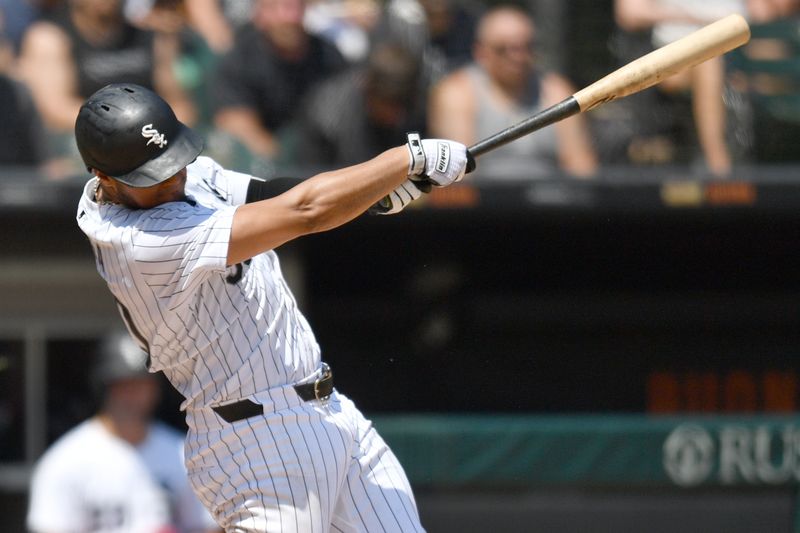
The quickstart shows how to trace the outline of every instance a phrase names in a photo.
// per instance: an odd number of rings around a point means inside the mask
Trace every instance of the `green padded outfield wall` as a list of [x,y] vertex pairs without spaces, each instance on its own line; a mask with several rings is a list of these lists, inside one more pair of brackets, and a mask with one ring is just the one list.
[[491,487],[535,488],[544,486],[617,487],[788,486],[800,480],[800,416],[711,417],[660,417],[633,415],[612,416],[410,415],[373,417],[374,424],[398,456],[413,484],[430,488]]

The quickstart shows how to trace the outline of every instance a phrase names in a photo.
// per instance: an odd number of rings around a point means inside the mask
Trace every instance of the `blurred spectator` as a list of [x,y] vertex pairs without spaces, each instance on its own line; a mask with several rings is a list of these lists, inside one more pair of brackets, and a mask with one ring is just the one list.
[[40,165],[46,162],[47,144],[41,120],[30,93],[26,86],[12,78],[9,74],[13,64],[13,53],[11,45],[0,31],[0,118],[4,126],[0,130],[0,165]]
[[753,160],[758,163],[776,163],[797,162],[800,157],[796,149],[796,140],[800,132],[800,76],[797,59],[800,53],[800,0],[748,0],[752,37],[748,44],[728,54],[730,84],[747,97],[752,106],[753,148]]
[[266,160],[279,157],[281,128],[289,124],[298,110],[298,105],[307,90],[345,67],[346,61],[333,45],[307,33],[303,26],[305,0],[257,0],[254,6],[252,23],[238,30],[233,48],[220,62],[212,94],[216,105],[215,122],[218,128],[229,133],[256,155]]
[[229,50],[233,43],[235,31],[250,22],[255,0],[185,0],[185,5],[190,26],[201,35],[215,53],[221,54]]
[[233,43],[234,33],[237,29],[250,21],[254,0],[182,0],[182,7],[190,27],[200,35],[214,53],[220,55],[228,51]]
[[71,137],[78,111],[84,100],[98,89],[111,82],[126,81],[152,88],[168,100],[181,120],[190,124],[194,122],[195,112],[191,101],[180,87],[172,69],[176,48],[169,35],[158,34],[135,28],[124,19],[121,0],[66,0],[64,6],[47,19],[36,22],[28,30],[23,40],[20,58],[20,70],[24,80],[31,89],[46,126],[53,131],[66,133]]
[[[540,71],[536,66],[534,51],[534,24],[528,13],[517,7],[497,6],[486,13],[479,23],[473,53],[475,62],[447,76],[433,87],[428,115],[429,133],[436,137],[451,138],[470,145],[534,114],[540,110],[556,103],[576,92],[565,78],[555,73]],[[597,162],[590,137],[581,116],[576,116],[517,140],[482,156],[474,178],[525,179],[550,176],[561,171],[577,176],[590,176],[597,170]]]
[[136,27],[162,35],[163,46],[170,48],[164,52],[173,57],[172,70],[179,86],[193,105],[195,128],[201,129],[205,135],[211,135],[212,114],[209,91],[215,68],[220,56],[230,46],[214,36],[224,36],[230,29],[217,0],[208,4],[217,10],[208,11],[209,16],[219,16],[224,26],[223,34],[215,30],[203,34],[199,32],[189,6],[193,5],[197,10],[198,0],[125,0],[124,13],[127,20]]
[[[176,66],[178,76],[184,87],[192,93],[192,97],[198,108],[198,126],[206,128],[206,134],[209,138],[209,147],[218,148],[213,156],[220,160],[228,160],[230,165],[240,163],[233,153],[234,140],[214,130],[213,125],[212,84],[219,59],[230,50],[233,44],[235,31],[250,22],[254,0],[181,0],[180,5],[180,12],[187,29],[182,35],[180,63]],[[240,151],[249,159],[246,148],[239,146]],[[149,1],[147,0],[128,0],[132,1]]]
[[400,43],[417,56],[422,63],[423,75],[432,83],[437,81],[446,74],[470,62],[476,26],[483,9],[483,3],[469,0],[389,0],[384,9],[380,20],[373,34],[373,42],[387,41]]
[[402,142],[408,131],[424,131],[425,92],[420,83],[418,61],[403,47],[383,42],[374,48],[364,66],[348,71],[322,83],[301,107],[301,115],[298,126],[298,149],[301,153],[303,163],[327,168],[353,165],[373,157],[381,152]]
[[13,47],[15,54],[18,52],[24,33],[31,24],[45,13],[54,8],[61,0],[0,0],[0,25],[4,30]]
[[66,433],[49,448],[36,465],[32,482],[27,526],[35,533],[64,533],[80,531],[101,531],[109,533],[136,531],[159,533],[199,533],[220,531],[191,490],[183,463],[183,437],[177,431],[151,418],[160,398],[160,383],[145,368],[146,354],[134,344],[126,332],[111,334],[102,345],[100,360],[93,377],[101,403],[98,413]]
[[233,41],[233,31],[225,17],[217,0],[186,0],[185,4],[186,14],[190,25],[205,41],[216,54],[223,54],[229,50]]
[[472,47],[475,40],[476,27],[483,8],[482,4],[463,0],[420,0],[426,16],[432,53],[438,54],[443,63],[442,72],[447,73],[465,65],[472,60]]
[[124,0],[123,7],[123,12],[126,19],[135,26],[150,31],[169,34],[178,34],[188,25],[185,11],[184,0]]
[[747,10],[751,21],[758,24],[765,23],[791,16],[796,15],[800,9],[800,0],[746,0],[747,4]]
[[[240,28],[250,23],[254,5],[256,0],[186,0],[186,10],[192,25],[198,33],[204,36],[212,46],[212,48],[218,52],[227,50],[233,43],[233,34]],[[225,46],[215,46],[215,42]]]
[[46,161],[47,147],[46,138],[39,115],[28,89],[24,85],[0,72],[0,117],[4,126],[0,130],[0,164],[7,165],[41,165]]
[[[597,43],[588,38],[583,39],[576,39],[569,34],[571,29],[581,27],[582,34],[591,35],[601,30],[602,17],[597,17],[596,10],[586,10],[581,2],[564,2],[560,0],[528,0],[527,4],[536,23],[536,37],[537,61],[541,68],[548,70],[553,70],[566,74],[569,68],[568,56],[572,47],[578,46],[597,47]],[[575,84],[585,71],[569,76]],[[589,59],[584,56],[581,60]],[[590,17],[590,21],[583,20]],[[597,79],[596,75],[591,80]]]
[[[217,54],[223,54],[229,50],[233,43],[233,37],[234,29],[224,10],[221,0],[185,0],[185,7],[189,23],[196,32],[201,35],[210,48]],[[244,0],[249,4],[251,0]]]
[[[724,58],[718,57],[707,61],[690,70],[678,74],[661,82],[658,87],[665,93],[680,98],[682,94],[690,94],[692,114],[699,146],[702,152],[706,169],[713,175],[722,177],[730,174],[733,163],[731,151],[726,135],[727,127],[727,110],[723,99],[726,82]],[[650,31],[652,49],[661,47],[731,13],[746,14],[746,0],[706,0],[700,3],[693,0],[615,0],[615,18],[620,28],[628,32]],[[622,62],[628,61],[631,57],[623,57]]]
[[308,3],[303,24],[309,32],[333,43],[344,57],[351,63],[355,63],[365,60],[370,48],[370,33],[374,30],[380,15],[381,6],[374,0],[313,0]]

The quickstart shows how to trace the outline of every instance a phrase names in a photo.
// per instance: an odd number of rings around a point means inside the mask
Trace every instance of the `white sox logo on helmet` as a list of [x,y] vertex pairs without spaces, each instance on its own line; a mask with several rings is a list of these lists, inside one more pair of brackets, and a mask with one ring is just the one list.
[[164,148],[164,146],[168,144],[168,142],[164,134],[159,133],[157,129],[153,128],[151,123],[143,126],[141,132],[143,137],[149,139],[147,145],[154,143],[158,144],[158,148]]

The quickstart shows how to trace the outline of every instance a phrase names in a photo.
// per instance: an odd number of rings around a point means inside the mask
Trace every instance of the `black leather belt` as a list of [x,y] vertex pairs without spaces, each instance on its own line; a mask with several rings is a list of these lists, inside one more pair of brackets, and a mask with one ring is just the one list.
[[[318,400],[325,400],[333,393],[333,376],[329,366],[323,362],[321,375],[315,381],[303,384],[294,385],[293,387],[301,399],[305,401]],[[232,423],[244,419],[263,414],[263,406],[248,399],[245,399],[229,404],[211,407],[215,412],[228,423]]]

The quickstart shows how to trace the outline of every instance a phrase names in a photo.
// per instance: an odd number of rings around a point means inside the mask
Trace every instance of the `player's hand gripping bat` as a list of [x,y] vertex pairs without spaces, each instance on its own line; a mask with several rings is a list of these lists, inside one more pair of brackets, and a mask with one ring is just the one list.
[[469,147],[468,152],[471,157],[468,172],[474,169],[474,158],[530,133],[571,116],[599,106],[609,101],[630,95],[652,86],[672,75],[741,46],[750,40],[750,30],[748,24],[742,16],[733,14],[721,19],[629,63],[556,104]]

